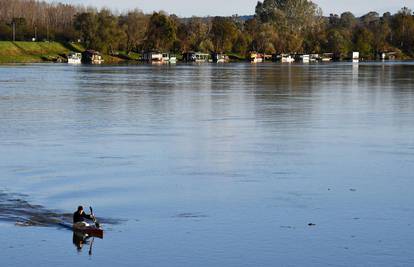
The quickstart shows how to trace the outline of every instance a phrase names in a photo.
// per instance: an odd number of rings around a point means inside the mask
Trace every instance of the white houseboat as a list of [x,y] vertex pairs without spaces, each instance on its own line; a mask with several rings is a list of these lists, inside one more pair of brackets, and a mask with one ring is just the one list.
[[360,58],[360,53],[358,52],[352,52],[352,62],[356,63],[359,62]]
[[328,62],[332,61],[334,55],[332,54],[334,53],[324,53],[320,58],[322,62]]
[[284,63],[291,63],[295,61],[295,59],[289,54],[274,54],[272,58],[273,60],[274,61]]
[[227,55],[219,53],[214,53],[213,52],[212,57],[213,62],[218,63],[224,63],[229,62],[229,57]]
[[250,61],[253,63],[259,63],[264,62],[264,55],[259,53],[253,52],[251,52],[250,55]]
[[151,51],[153,52],[144,52],[142,58],[143,61],[146,62],[154,64],[161,64],[176,63],[176,57],[171,55],[168,53],[155,52]]
[[81,64],[82,62],[82,54],[80,53],[70,52],[72,53],[69,53],[67,57],[68,63],[69,64]]
[[163,61],[164,63],[175,64],[176,64],[177,60],[176,56],[169,53],[163,53],[162,55]]

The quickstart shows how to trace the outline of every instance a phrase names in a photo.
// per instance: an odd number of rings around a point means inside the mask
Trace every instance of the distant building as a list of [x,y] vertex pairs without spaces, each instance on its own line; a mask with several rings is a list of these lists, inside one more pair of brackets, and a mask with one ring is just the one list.
[[275,54],[273,57],[273,61],[275,61],[283,63],[291,63],[295,61],[294,57],[293,57],[289,54]]
[[229,62],[229,58],[226,54],[216,53],[212,53],[212,58],[213,62],[218,63],[224,63]]
[[389,52],[383,51],[385,52],[380,52],[378,56],[379,59],[382,60],[394,60],[396,59],[397,53],[395,52]]
[[142,56],[142,60],[149,63],[162,63],[163,59],[162,53],[158,52],[150,51],[146,51],[148,52],[143,52]]
[[175,64],[177,61],[177,57],[175,55],[168,53],[164,53],[162,54],[163,58],[163,62],[166,63]]
[[176,63],[176,57],[174,56],[169,53],[165,53],[150,51],[152,52],[144,52],[142,56],[142,60],[149,63],[155,64],[159,64],[172,63],[172,64]]
[[260,53],[255,52],[251,52],[249,57],[251,62],[254,63],[259,63],[264,62],[264,55]]
[[72,52],[68,54],[67,59],[69,64],[81,64],[82,60],[82,55],[83,54],[79,53]]
[[209,54],[198,52],[188,52],[183,54],[183,60],[187,62],[194,62],[199,63],[208,62],[210,57]]
[[297,54],[295,60],[296,60],[303,63],[309,63],[311,58],[309,54]]
[[332,61],[334,57],[334,53],[323,53],[320,58],[321,61],[323,62],[327,62]]
[[352,52],[352,61],[355,62],[359,62],[360,58],[360,53],[358,52],[354,52],[356,51]]
[[98,52],[94,50],[86,50],[82,55],[82,60],[84,63],[93,64],[102,64],[104,61],[102,55]]

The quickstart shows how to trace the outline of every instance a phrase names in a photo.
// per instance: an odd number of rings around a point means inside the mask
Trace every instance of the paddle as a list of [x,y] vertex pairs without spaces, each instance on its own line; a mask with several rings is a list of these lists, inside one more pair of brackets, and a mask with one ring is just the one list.
[[94,241],[94,237],[93,237],[90,243],[89,252],[90,257],[92,254],[93,245]]
[[92,207],[90,205],[90,212],[93,219],[93,223],[94,222],[96,227],[99,228],[100,228],[100,224],[99,223],[96,219],[95,215],[94,215]]

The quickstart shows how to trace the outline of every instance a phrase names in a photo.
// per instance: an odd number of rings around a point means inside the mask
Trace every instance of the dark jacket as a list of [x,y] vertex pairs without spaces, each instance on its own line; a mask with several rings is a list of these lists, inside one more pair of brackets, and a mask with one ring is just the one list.
[[84,219],[88,219],[92,220],[94,218],[90,215],[87,215],[84,211],[82,214],[78,211],[76,211],[73,215],[73,223],[82,222],[86,220]]

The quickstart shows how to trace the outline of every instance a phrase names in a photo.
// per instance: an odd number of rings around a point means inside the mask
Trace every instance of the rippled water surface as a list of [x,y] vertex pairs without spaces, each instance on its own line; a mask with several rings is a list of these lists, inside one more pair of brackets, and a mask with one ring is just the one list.
[[[319,65],[235,64],[221,65],[121,66],[14,65],[0,67],[0,257],[4,266],[87,266],[237,266],[414,266],[414,220],[414,63],[336,63]],[[92,255],[88,253],[90,242],[79,251],[72,243],[72,232],[58,227],[17,227],[14,222],[29,220],[27,210],[38,215],[64,215],[73,211],[80,204],[94,207],[97,214],[121,223],[107,223],[105,239],[94,241]]]

